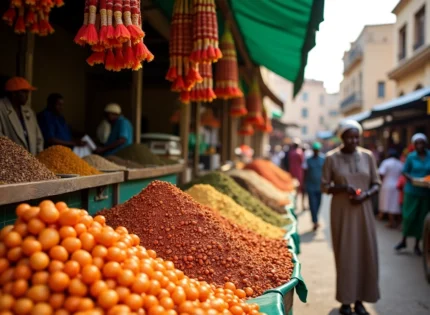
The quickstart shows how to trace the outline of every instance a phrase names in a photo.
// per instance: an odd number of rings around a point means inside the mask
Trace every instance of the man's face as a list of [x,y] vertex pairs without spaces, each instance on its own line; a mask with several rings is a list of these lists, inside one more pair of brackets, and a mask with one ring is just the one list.
[[58,114],[62,114],[64,109],[64,100],[60,98],[61,99],[58,99],[55,105],[55,109]]
[[21,90],[13,93],[13,99],[15,104],[22,106],[26,105],[27,102],[29,97],[29,91],[27,90]]
[[114,122],[118,119],[120,115],[112,113],[106,113],[107,118],[109,122],[113,123]]
[[313,149],[314,155],[317,156],[318,156],[319,152],[319,149]]
[[343,134],[342,139],[344,143],[344,146],[350,151],[354,151],[357,147],[359,145],[360,135],[359,130],[354,128],[348,130]]

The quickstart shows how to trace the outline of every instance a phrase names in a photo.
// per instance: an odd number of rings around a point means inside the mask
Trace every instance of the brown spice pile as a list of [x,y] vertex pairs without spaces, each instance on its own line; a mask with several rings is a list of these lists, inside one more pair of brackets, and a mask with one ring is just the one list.
[[88,164],[101,171],[116,171],[125,170],[126,168],[108,160],[104,158],[99,155],[93,154],[83,157],[83,161],[84,159]]
[[130,169],[137,169],[144,168],[144,166],[138,163],[128,160],[112,155],[113,156],[110,156],[106,157],[106,159],[118,165],[123,166]]
[[58,179],[55,175],[26,150],[21,146],[15,143],[6,137],[0,137],[0,182],[3,184],[8,184],[51,180]]
[[184,271],[186,275],[220,286],[227,281],[232,281],[239,288],[252,287],[255,296],[260,295],[266,290],[283,284],[289,281],[293,268],[292,256],[286,246],[286,241],[266,238],[236,225],[223,218],[213,210],[198,203],[174,186],[166,182],[154,181],[147,188],[124,204],[118,206],[110,210],[104,210],[100,214],[105,216],[108,224],[114,227],[124,226],[131,232],[140,236],[142,246],[155,250],[161,258],[174,261],[175,267]]
[[48,148],[43,151],[37,155],[38,160],[46,165],[50,170],[56,174],[77,174],[83,176],[96,175],[101,173],[78,156],[69,148],[60,145],[56,145]]

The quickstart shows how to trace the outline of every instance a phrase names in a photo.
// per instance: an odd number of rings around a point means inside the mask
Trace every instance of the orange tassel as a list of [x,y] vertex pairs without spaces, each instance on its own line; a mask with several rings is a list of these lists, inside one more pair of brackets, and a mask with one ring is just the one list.
[[90,45],[94,45],[98,43],[98,34],[96,28],[94,24],[88,24],[83,33],[80,39],[84,42]]
[[172,86],[172,90],[175,91],[181,91],[185,88],[185,84],[182,77],[180,76],[178,76],[176,80],[173,82]]
[[99,52],[95,51],[88,57],[86,61],[90,66],[94,66],[96,64],[103,64],[105,59],[105,52],[103,51]]
[[122,24],[118,24],[115,28],[115,38],[121,43],[128,41],[130,38],[130,33],[126,27]]
[[24,3],[24,1],[22,0],[11,0],[11,1],[10,5],[14,7],[19,8],[23,7]]
[[27,13],[26,17],[26,21],[25,21],[27,26],[31,25],[35,23],[36,23],[36,15],[34,11],[35,10],[30,9]]
[[114,71],[119,71],[124,68],[124,58],[123,53],[121,48],[116,48],[115,51],[115,64]]
[[15,33],[20,34],[24,34],[26,31],[25,27],[24,12],[24,8],[22,7],[20,8],[19,9],[19,15],[17,19],[16,20],[15,27],[14,29]]
[[108,70],[113,71],[115,67],[115,56],[111,48],[107,52],[105,62],[105,69]]
[[64,5],[64,1],[62,0],[55,0],[55,5],[58,7],[62,7]]
[[139,60],[135,59],[134,62],[134,64],[132,68],[133,71],[136,71],[142,68],[141,62]]
[[130,34],[130,37],[133,43],[137,43],[139,41],[144,37],[144,33],[138,26],[134,25],[130,24],[132,25],[128,25],[127,28]]
[[86,33],[86,29],[87,25],[82,25],[75,37],[74,40],[75,43],[84,47],[85,43],[81,38],[83,38],[85,33]]
[[135,58],[133,50],[131,46],[131,42],[127,43],[124,49],[124,64],[125,68],[130,69],[132,69],[135,62]]
[[178,76],[176,67],[170,67],[167,74],[166,75],[166,80],[171,81],[175,81],[173,80],[177,78],[177,76]]
[[3,15],[2,19],[10,26],[12,26],[14,21],[16,17],[16,9],[12,7],[10,7]]
[[[34,34],[38,34],[40,33],[39,24],[37,21],[31,25],[30,28],[30,32]],[[36,18],[37,20],[37,17]]]

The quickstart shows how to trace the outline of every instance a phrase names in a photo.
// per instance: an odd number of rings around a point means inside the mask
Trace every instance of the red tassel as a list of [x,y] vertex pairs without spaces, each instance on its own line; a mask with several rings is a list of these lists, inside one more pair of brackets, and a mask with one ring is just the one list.
[[40,32],[39,25],[40,24],[36,22],[32,24],[31,24],[30,28],[30,32],[34,34],[39,34]]
[[176,80],[173,82],[172,86],[172,90],[175,91],[181,91],[183,90],[185,86],[182,76],[178,76]]
[[24,34],[26,32],[25,25],[24,17],[23,16],[19,16],[16,21],[14,31],[18,34]]
[[115,28],[115,33],[114,37],[116,38],[118,42],[123,43],[129,40],[130,38],[130,33],[126,27],[122,24],[118,24]]
[[123,69],[124,67],[124,58],[122,50],[123,49],[117,48],[115,50],[115,64],[114,71],[119,71]]
[[33,10],[29,10],[27,13],[26,17],[26,21],[25,21],[27,26],[31,25],[35,23],[36,23],[36,15],[34,11]]
[[177,76],[177,71],[176,67],[170,67],[167,74],[166,75],[165,79],[169,81],[173,81],[177,78],[178,74]]
[[64,5],[64,1],[62,0],[55,0],[55,3],[57,7],[60,7]]
[[80,38],[82,41],[90,45],[94,45],[98,43],[99,42],[98,35],[97,31],[94,24],[88,24]]
[[86,61],[90,66],[94,66],[96,64],[103,64],[105,59],[105,52],[103,51],[99,52],[95,51],[89,56]]
[[135,57],[131,45],[126,45],[126,46],[124,50],[124,64],[125,68],[129,69],[133,68],[134,63],[135,61]]
[[107,52],[105,62],[105,69],[108,70],[113,71],[115,67],[115,56],[111,48]]
[[12,26],[17,14],[15,8],[10,7],[3,15],[2,19],[10,26]]
[[216,54],[214,48],[210,45],[207,50],[207,55],[209,59],[209,60],[207,61],[212,60],[216,59]]
[[127,28],[130,34],[131,41],[135,44],[143,38],[145,34],[144,33],[141,28],[136,25],[130,24],[132,25],[128,25]]
[[203,79],[200,74],[196,69],[192,68],[190,68],[187,76],[187,80],[191,82],[195,82],[199,83],[203,81]]
[[132,68],[133,71],[136,71],[142,68],[141,62],[139,60],[135,59],[134,62],[134,64]]
[[220,49],[218,48],[216,48],[215,51],[216,60],[218,60],[222,58],[223,56],[223,55]]
[[84,47],[85,43],[81,38],[83,38],[86,31],[87,25],[82,25],[75,37],[74,40],[75,43]]
[[105,48],[109,48],[110,46],[110,45],[109,41],[107,37],[108,27],[106,26],[101,26],[99,33],[99,43],[105,47]]

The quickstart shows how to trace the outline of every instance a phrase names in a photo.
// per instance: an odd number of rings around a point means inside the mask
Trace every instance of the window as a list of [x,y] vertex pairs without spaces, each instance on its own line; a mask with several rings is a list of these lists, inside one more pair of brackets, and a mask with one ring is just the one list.
[[325,97],[324,94],[321,94],[320,97],[319,102],[321,106],[323,106],[325,101]]
[[399,50],[398,59],[400,60],[404,59],[406,56],[406,46],[407,42],[406,33],[406,25],[404,25],[399,31],[399,43],[398,52]]
[[308,116],[308,109],[306,108],[302,108],[301,114],[302,116],[302,118],[307,118]]
[[424,44],[425,32],[425,6],[424,6],[415,14],[414,25],[414,50],[419,48],[420,47]]
[[379,82],[378,83],[378,98],[384,98],[385,96],[385,82],[381,81]]
[[302,126],[301,129],[302,135],[307,135],[307,126]]
[[302,100],[306,102],[308,99],[308,93],[307,92],[303,92],[302,96]]
[[336,117],[338,115],[338,111],[336,110],[330,110],[329,112],[329,116],[332,117]]
[[320,116],[319,119],[320,126],[321,125],[325,124],[324,123],[324,116]]

